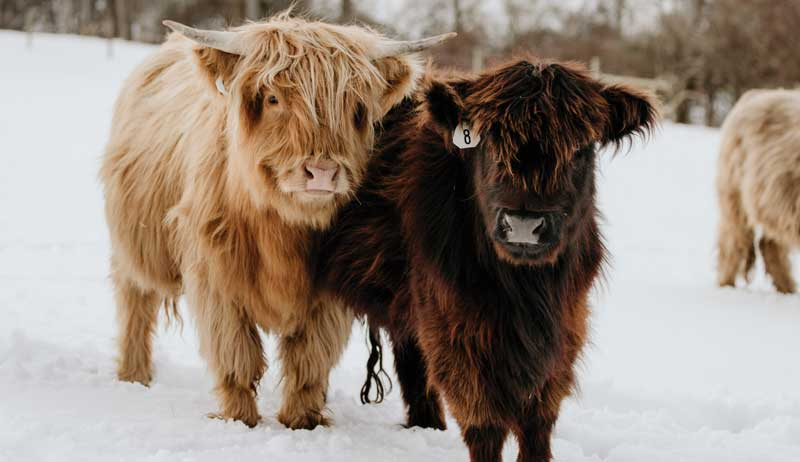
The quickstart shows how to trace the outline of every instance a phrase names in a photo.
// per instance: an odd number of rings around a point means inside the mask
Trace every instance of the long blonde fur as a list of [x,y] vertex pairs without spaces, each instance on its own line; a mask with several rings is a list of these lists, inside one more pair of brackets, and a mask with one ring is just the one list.
[[[116,103],[111,134],[101,169],[112,248],[112,272],[121,332],[118,378],[148,384],[152,378],[151,343],[159,306],[185,295],[197,322],[202,352],[216,377],[222,417],[236,419],[252,426],[260,419],[255,400],[256,387],[267,366],[258,329],[280,335],[284,397],[278,420],[293,428],[311,428],[327,421],[323,415],[328,374],[343,350],[350,330],[350,316],[314,290],[311,276],[319,231],[327,227],[337,207],[350,198],[344,193],[329,201],[309,200],[283,186],[311,159],[335,160],[351,192],[363,177],[373,141],[373,127],[391,107],[412,92],[422,68],[415,56],[388,57],[373,62],[367,57],[385,38],[365,28],[310,22],[284,15],[238,28],[245,53],[240,57],[197,45],[176,33],[129,77]],[[214,84],[219,77],[227,91],[222,95]]]
[[747,276],[755,261],[755,228],[760,227],[763,233],[759,246],[767,272],[771,275],[776,289],[788,294],[796,290],[787,253],[794,247],[800,246],[800,129],[800,91],[788,90],[754,90],[745,94],[730,113],[723,126],[717,183],[721,213],[719,232],[718,280],[720,285],[734,286],[739,275]]

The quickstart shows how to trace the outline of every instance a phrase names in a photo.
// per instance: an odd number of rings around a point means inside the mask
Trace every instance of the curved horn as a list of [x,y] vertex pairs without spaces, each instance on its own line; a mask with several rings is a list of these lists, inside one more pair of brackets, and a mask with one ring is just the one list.
[[161,23],[174,31],[179,33],[191,40],[199,44],[225,52],[238,55],[242,55],[243,51],[237,42],[237,35],[235,32],[223,31],[213,31],[197,29],[169,20],[165,20]]
[[440,44],[447,40],[457,36],[455,32],[448,33],[413,41],[391,41],[379,47],[374,58],[375,59],[412,53],[422,51]]

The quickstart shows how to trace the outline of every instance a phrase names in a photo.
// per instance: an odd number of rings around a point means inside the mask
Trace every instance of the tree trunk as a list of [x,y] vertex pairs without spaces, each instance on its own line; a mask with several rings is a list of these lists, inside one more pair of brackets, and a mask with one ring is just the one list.
[[93,14],[94,4],[93,0],[80,0],[79,6],[78,23],[78,32],[81,34],[88,35],[93,33],[96,29],[93,24]]
[[709,89],[706,98],[706,105],[705,112],[706,126],[713,127],[717,126],[716,104],[716,91]]
[[706,126],[713,127],[717,125],[716,103],[717,89],[714,84],[712,76],[707,73],[704,78],[703,88],[705,95],[705,120]]
[[675,123],[686,124],[690,123],[690,119],[691,99],[687,98],[680,102],[675,110]]
[[461,0],[453,0],[454,26],[453,24],[454,30],[457,34],[462,34],[464,30],[463,20],[461,8]]
[[614,20],[615,22],[614,27],[616,28],[617,32],[621,34],[623,30],[624,15],[626,7],[626,0],[614,0]]
[[262,2],[259,0],[245,0],[245,6],[244,10],[246,19],[254,21],[264,18],[264,14]]
[[128,10],[127,0],[112,0],[110,3],[112,19],[114,26],[114,36],[128,40],[132,40],[130,17],[130,13]]
[[352,0],[342,0],[339,21],[341,23],[345,23],[352,22],[355,18],[355,12]]
[[302,0],[295,1],[287,0],[269,0],[268,5],[269,13],[272,14],[283,11],[284,11],[294,4],[293,12],[294,10],[295,14],[299,13],[304,13],[308,11],[308,6],[306,1]]
[[692,6],[692,15],[693,23],[697,26],[701,22],[705,8],[706,4],[706,0],[694,0]]

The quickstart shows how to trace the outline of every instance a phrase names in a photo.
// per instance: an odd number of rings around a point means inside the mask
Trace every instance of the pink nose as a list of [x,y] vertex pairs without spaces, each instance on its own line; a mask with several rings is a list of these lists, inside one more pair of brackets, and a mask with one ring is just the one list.
[[338,166],[335,162],[328,160],[316,160],[307,162],[305,168],[307,181],[306,186],[306,191],[316,191],[335,192],[335,182],[338,171]]

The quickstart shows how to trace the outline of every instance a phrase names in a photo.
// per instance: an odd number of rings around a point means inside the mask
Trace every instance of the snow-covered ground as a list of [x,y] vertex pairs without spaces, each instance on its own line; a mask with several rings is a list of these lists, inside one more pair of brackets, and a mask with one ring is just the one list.
[[[361,406],[358,400],[366,353],[359,327],[343,360],[331,377],[329,408],[335,422],[331,428],[291,432],[275,421],[279,393],[275,361],[260,388],[259,406],[265,422],[253,429],[204,417],[216,408],[211,379],[198,353],[193,325],[161,331],[156,344],[156,380],[151,388],[117,382],[114,377],[114,309],[107,275],[108,245],[97,172],[115,95],[126,74],[152,49],[144,46],[114,42],[111,58],[106,41],[37,35],[28,49],[25,35],[0,31],[0,51],[5,58],[0,73],[0,461],[95,460],[208,461],[245,459],[277,461],[443,461],[468,459],[454,421],[447,432],[402,429],[402,403],[396,391],[383,406]],[[601,197],[607,220],[604,227],[613,257],[607,280],[595,295],[592,343],[581,366],[581,394],[565,403],[553,444],[557,461],[800,461],[800,297],[776,295],[763,275],[746,289],[720,290],[714,284],[714,234],[717,217],[713,184],[717,131],[665,124],[649,144],[602,162]],[[516,443],[510,439],[504,460],[515,459]]]

